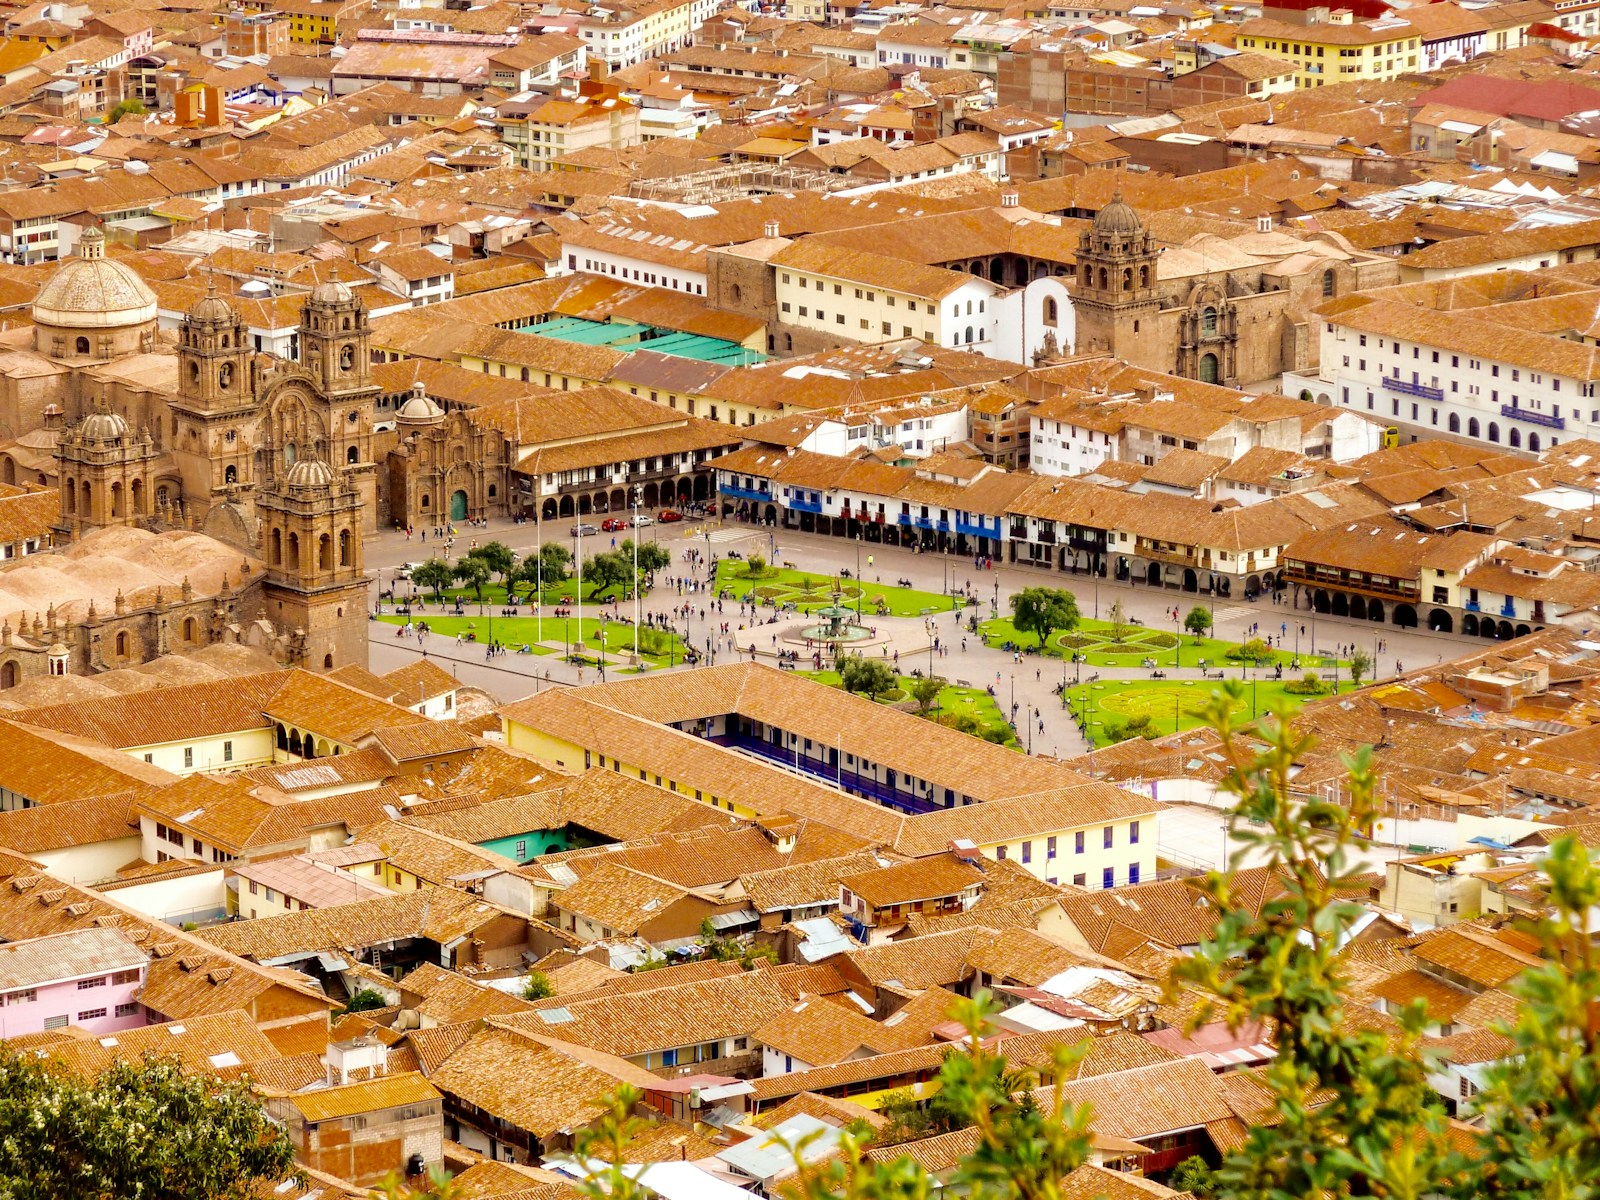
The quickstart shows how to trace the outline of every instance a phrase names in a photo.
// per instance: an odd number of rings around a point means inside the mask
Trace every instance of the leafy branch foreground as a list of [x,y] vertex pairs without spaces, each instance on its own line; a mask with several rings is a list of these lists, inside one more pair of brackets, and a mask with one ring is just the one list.
[[[1211,940],[1177,966],[1169,988],[1189,987],[1204,997],[1194,1021],[1260,1022],[1276,1032],[1277,1058],[1258,1076],[1272,1095],[1275,1121],[1252,1128],[1245,1146],[1225,1159],[1210,1181],[1221,1200],[1333,1200],[1356,1196],[1398,1200],[1597,1200],[1600,1196],[1600,984],[1587,914],[1600,910],[1600,873],[1573,837],[1552,844],[1547,861],[1549,916],[1528,928],[1542,945],[1545,965],[1525,971],[1514,987],[1524,1005],[1516,1026],[1505,1029],[1516,1050],[1490,1071],[1474,1105],[1480,1126],[1452,1122],[1428,1079],[1431,1059],[1422,1039],[1426,1013],[1419,1001],[1400,1014],[1398,1032],[1376,1028],[1345,1007],[1340,951],[1360,908],[1345,897],[1359,892],[1351,850],[1374,815],[1374,770],[1366,752],[1350,760],[1346,806],[1296,797],[1291,788],[1292,766],[1307,746],[1280,716],[1260,727],[1267,749],[1247,757],[1234,737],[1251,720],[1240,684],[1223,688],[1206,715],[1231,755],[1224,786],[1234,800],[1235,837],[1281,875],[1285,890],[1255,914],[1233,900],[1230,872],[1213,872],[1197,884],[1223,914]],[[974,1131],[977,1145],[942,1185],[952,1193],[1012,1200],[1054,1200],[1064,1195],[1063,1177],[1087,1160],[1093,1109],[1056,1105],[1052,1081],[1069,1078],[1077,1054],[1064,1046],[1037,1077],[1008,1068],[1003,1052],[986,1046],[990,1000],[982,993],[957,1005],[969,1052],[949,1054],[939,1073],[942,1124]],[[923,1200],[937,1185],[911,1158],[864,1157],[869,1130],[848,1130],[835,1157],[807,1166],[804,1143],[796,1149],[797,1174],[786,1190],[792,1200]],[[648,1194],[623,1168],[639,1095],[626,1087],[608,1098],[605,1117],[577,1140],[580,1159],[600,1154],[611,1164],[585,1185],[590,1194],[628,1200]]]

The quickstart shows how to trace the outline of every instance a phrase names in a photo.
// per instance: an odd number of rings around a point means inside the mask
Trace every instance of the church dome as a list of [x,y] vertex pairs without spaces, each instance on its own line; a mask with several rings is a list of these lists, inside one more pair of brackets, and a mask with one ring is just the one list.
[[340,280],[332,279],[318,284],[311,293],[310,299],[313,303],[326,304],[341,304],[348,303],[354,298],[350,288]]
[[402,421],[419,424],[436,422],[444,416],[442,408],[419,388],[397,411],[397,418]]
[[84,419],[79,428],[79,435],[82,440],[90,442],[114,442],[126,436],[128,428],[125,418],[114,412],[101,410],[92,413]]
[[36,323],[58,327],[93,329],[121,327],[157,320],[157,298],[136,272],[124,264],[104,258],[104,238],[98,229],[90,229],[81,238],[79,255],[63,264],[38,294],[33,305],[33,318]]
[[331,487],[335,481],[335,474],[330,465],[320,459],[302,459],[295,462],[289,469],[284,479],[290,488],[306,488]]
[[207,293],[189,309],[187,315],[190,320],[199,321],[232,323],[235,316],[232,306],[224,299],[216,295],[214,283],[208,282]]
[[1123,200],[1119,189],[1109,203],[1096,214],[1093,223],[1093,230],[1096,234],[1135,235],[1143,232],[1143,224],[1134,209]]

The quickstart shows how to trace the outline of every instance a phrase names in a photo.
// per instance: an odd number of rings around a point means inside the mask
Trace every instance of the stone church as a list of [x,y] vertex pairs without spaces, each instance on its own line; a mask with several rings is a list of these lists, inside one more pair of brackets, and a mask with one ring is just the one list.
[[[158,343],[156,297],[130,267],[104,257],[104,238],[92,228],[34,300],[32,343],[0,354],[0,414],[11,440],[0,445],[0,480],[44,483],[47,450],[61,501],[57,545],[92,545],[96,531],[119,528],[199,533],[239,552],[240,568],[220,581],[227,604],[183,617],[184,645],[207,645],[244,620],[264,620],[279,632],[274,650],[288,660],[318,671],[366,662],[366,592],[361,539],[375,528],[377,476],[367,310],[347,285],[325,281],[310,293],[302,309],[298,363],[254,352],[237,311],[211,290],[184,315],[174,349]],[[155,635],[132,642],[121,629],[112,643],[126,654],[81,648],[36,613],[21,631],[4,630],[0,660],[14,647],[12,679],[31,661],[15,639],[35,632],[71,653],[66,665],[47,652],[50,671],[98,670],[167,653],[176,639]],[[134,605],[118,592],[116,617],[133,618]],[[156,592],[163,618],[179,598]],[[90,600],[90,616],[105,620]]]
[[1096,214],[1090,229],[1080,236],[1071,290],[1077,354],[1105,353],[1143,368],[1236,388],[1316,365],[1320,341],[1312,309],[1331,298],[1398,281],[1398,266],[1392,258],[1356,250],[1339,234],[1324,231],[1307,238],[1268,228],[1228,237],[1200,233],[1179,245],[1163,244],[1119,193]]

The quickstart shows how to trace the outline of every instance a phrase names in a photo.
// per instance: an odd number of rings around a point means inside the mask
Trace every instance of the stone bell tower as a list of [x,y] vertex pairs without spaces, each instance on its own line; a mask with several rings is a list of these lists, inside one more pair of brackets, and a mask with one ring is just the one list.
[[182,475],[184,501],[191,510],[202,516],[211,508],[248,492],[254,482],[251,433],[258,409],[252,375],[252,351],[242,318],[226,300],[216,294],[214,281],[208,282],[207,293],[188,310],[179,327],[179,394],[169,402],[174,421],[172,453]]
[[267,564],[264,594],[266,616],[291,635],[295,664],[319,672],[368,661],[366,608],[367,586],[363,571],[361,497],[342,472],[319,458],[307,457],[296,461],[289,470],[257,492],[256,510],[261,522],[262,556]]
[[63,542],[84,530],[137,523],[150,514],[158,454],[148,429],[133,433],[121,415],[109,410],[102,398],[96,409],[81,421],[62,432],[55,449],[61,510],[57,529]]
[[316,382],[320,404],[328,433],[327,462],[343,470],[349,483],[359,491],[363,503],[364,529],[375,531],[377,515],[377,478],[373,446],[374,407],[379,388],[370,380],[371,330],[366,307],[349,285],[335,279],[317,285],[302,308],[299,335],[299,360]]
[[1158,332],[1159,299],[1157,289],[1158,246],[1135,211],[1122,200],[1120,190],[1096,215],[1090,230],[1082,235],[1076,256],[1077,270],[1072,296],[1077,325],[1078,352],[1105,352],[1138,366],[1157,367],[1161,357],[1161,341]]

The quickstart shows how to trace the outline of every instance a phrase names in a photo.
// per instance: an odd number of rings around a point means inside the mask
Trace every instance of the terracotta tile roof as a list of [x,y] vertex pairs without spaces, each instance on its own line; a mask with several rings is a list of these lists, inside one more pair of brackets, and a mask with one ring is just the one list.
[[60,802],[123,792],[147,783],[169,782],[177,777],[131,758],[91,737],[62,736],[48,728],[22,724],[12,719],[0,720],[0,785],[44,807]]
[[953,896],[980,885],[985,874],[971,865],[951,856],[939,856],[875,869],[840,879],[841,886],[862,897],[873,908]]
[[321,909],[314,909],[204,928],[196,936],[223,950],[259,960],[330,950],[356,951],[372,945],[412,938],[423,938],[443,944],[467,936],[493,920],[515,914],[453,888],[427,888],[417,891]]
[[141,1063],[146,1054],[176,1058],[186,1070],[207,1075],[222,1070],[227,1056],[247,1070],[253,1068],[265,1071],[280,1058],[279,1052],[258,1027],[247,1011],[237,1010],[124,1030],[108,1038],[90,1037],[78,1027],[69,1027],[73,1035],[49,1048],[48,1063],[82,1076],[95,1078],[119,1062]]
[[556,1131],[585,1125],[601,1112],[600,1099],[623,1081],[642,1087],[660,1080],[618,1058],[600,1054],[536,1033],[495,1025],[471,1036],[428,1075],[431,1082],[445,1093],[543,1139]]
[[1097,1076],[1039,1090],[1035,1094],[1042,1108],[1052,1108],[1057,1103],[1092,1106],[1095,1131],[1137,1141],[1236,1118],[1213,1071],[1198,1059],[1179,1059]]
[[286,1102],[299,1111],[308,1122],[319,1122],[437,1100],[441,1098],[440,1092],[419,1073],[405,1073],[349,1084],[324,1088],[287,1097]]
[[750,903],[757,911],[766,913],[821,904],[837,904],[839,881],[844,876],[876,868],[878,860],[874,852],[862,850],[842,857],[816,860],[742,875],[739,881],[745,890]]
[[137,836],[137,825],[132,815],[130,793],[115,794],[4,812],[0,812],[0,844],[24,855]]
[[763,1046],[812,1066],[830,1065],[862,1053],[881,1054],[915,1045],[928,1039],[907,1036],[846,1007],[818,997],[805,997],[773,1016],[754,1031],[754,1039]]
[[531,1005],[516,995],[479,985],[461,974],[426,963],[415,968],[396,983],[402,994],[402,1007],[410,1008],[437,1024],[444,1025],[531,1010]]
[[914,990],[960,984],[971,975],[966,959],[975,941],[992,930],[962,930],[870,946],[848,952],[846,956],[854,968],[870,983]]
[[564,1040],[624,1057],[733,1037],[750,1035],[754,1029],[788,1005],[788,998],[777,984],[763,972],[754,971],[686,984],[618,995],[540,1002],[537,1013],[495,1019],[493,1024],[546,1036],[558,1035]]
[[1489,933],[1462,925],[1439,930],[1426,937],[1411,950],[1415,958],[1462,977],[1483,988],[1498,988],[1531,967],[1542,966],[1542,960],[1536,955],[1508,941],[1505,936]]
[[1368,989],[1374,997],[1403,1006],[1419,1000],[1425,1004],[1429,1021],[1450,1025],[1473,999],[1472,994],[1463,989],[1451,986],[1420,970],[1415,969],[1395,973]]
[[689,893],[684,889],[614,864],[607,863],[588,873],[577,883],[554,896],[551,903],[561,911],[583,917],[625,937],[633,936],[646,924]]

